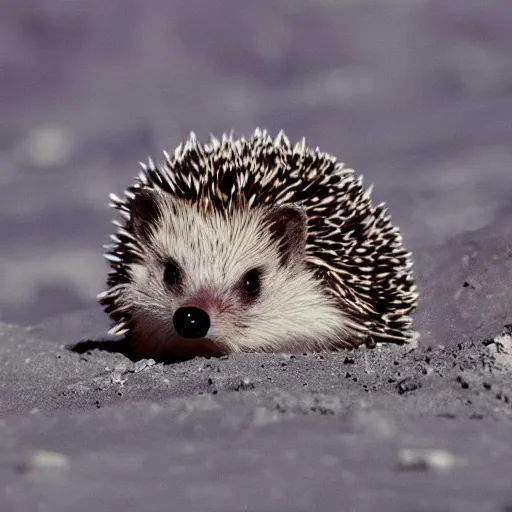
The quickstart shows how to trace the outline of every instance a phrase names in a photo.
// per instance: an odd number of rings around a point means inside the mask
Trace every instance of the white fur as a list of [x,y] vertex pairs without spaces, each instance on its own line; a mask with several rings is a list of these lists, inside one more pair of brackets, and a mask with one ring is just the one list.
[[[162,195],[160,207],[165,216],[153,232],[151,244],[145,246],[143,262],[131,266],[132,283],[127,285],[120,301],[130,307],[134,325],[132,329],[133,345],[139,354],[145,357],[159,357],[202,353],[201,341],[185,340],[175,332],[172,321],[173,314],[186,300],[206,294],[221,305],[211,313],[212,325],[207,337],[227,352],[246,351],[300,351],[341,347],[352,347],[354,343],[343,312],[302,260],[294,261],[286,269],[280,265],[278,248],[264,224],[265,208],[237,211],[227,215],[215,212],[201,213],[196,206]],[[240,283],[245,273],[255,267],[263,268],[261,295],[253,304],[244,303],[240,294]],[[179,293],[169,288],[163,280],[164,262],[171,257],[184,269],[183,287]]]

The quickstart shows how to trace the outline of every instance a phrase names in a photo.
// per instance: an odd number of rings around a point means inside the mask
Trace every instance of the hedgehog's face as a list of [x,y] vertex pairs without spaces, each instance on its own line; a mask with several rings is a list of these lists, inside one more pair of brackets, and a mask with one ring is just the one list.
[[[325,339],[307,339],[312,320],[320,322],[326,334],[340,325],[340,313],[306,266],[304,259],[307,234],[306,216],[300,209],[291,206],[251,209],[237,209],[228,215],[221,212],[200,212],[197,206],[174,198],[167,194],[153,191],[139,194],[131,205],[131,227],[144,252],[143,258],[129,266],[130,281],[119,301],[127,305],[130,313],[133,345],[138,354],[144,357],[166,356],[215,355],[243,350],[259,350],[292,349],[294,342],[321,344]],[[315,311],[315,318],[311,319],[311,309]]]

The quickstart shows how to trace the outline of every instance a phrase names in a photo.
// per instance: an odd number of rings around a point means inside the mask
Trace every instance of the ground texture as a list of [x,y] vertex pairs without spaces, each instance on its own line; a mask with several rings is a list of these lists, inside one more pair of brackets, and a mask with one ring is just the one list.
[[[512,7],[508,0],[328,1],[261,1],[242,5],[235,0],[147,1],[126,0],[77,2],[4,0],[0,8],[0,239],[0,511],[113,511],[324,512],[510,512],[512,508],[512,231],[512,149]],[[283,127],[293,140],[306,134],[311,145],[333,152],[375,184],[375,200],[386,200],[414,255],[422,303],[414,321],[421,335],[418,346],[389,346],[334,354],[284,355],[248,355],[167,365],[127,360],[105,336],[108,320],[93,301],[107,273],[100,247],[108,239],[110,213],[106,207],[108,191],[120,192],[137,174],[136,161],[174,146],[193,129],[200,138],[234,128],[247,135],[258,124],[274,132]]]

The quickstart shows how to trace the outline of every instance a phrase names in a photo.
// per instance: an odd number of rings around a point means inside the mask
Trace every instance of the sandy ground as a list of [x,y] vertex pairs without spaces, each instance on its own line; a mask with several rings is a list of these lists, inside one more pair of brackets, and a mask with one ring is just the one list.
[[[0,511],[158,510],[240,512],[286,511],[508,512],[512,509],[511,381],[512,349],[512,148],[512,6],[508,0],[487,3],[475,0],[362,1],[265,0],[245,5],[229,0],[75,2],[59,0],[4,0],[0,6],[0,276]],[[375,200],[385,200],[414,254],[422,298],[415,325],[422,335],[418,347],[381,346],[373,350],[314,355],[246,355],[216,360],[195,359],[175,366],[129,361],[103,336],[109,321],[93,301],[107,274],[100,247],[107,242],[111,215],[106,206],[108,191],[122,192],[137,172],[137,161],[174,147],[192,129],[201,137],[233,128],[248,135],[258,124],[274,131],[284,127],[292,139],[306,135],[310,144],[332,152],[375,184]]]

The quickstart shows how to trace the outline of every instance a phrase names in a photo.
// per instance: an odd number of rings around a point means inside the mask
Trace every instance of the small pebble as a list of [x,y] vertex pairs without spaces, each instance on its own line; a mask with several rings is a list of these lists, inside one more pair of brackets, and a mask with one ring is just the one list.
[[33,471],[51,469],[61,469],[67,467],[69,464],[69,460],[67,456],[61,453],[43,450],[39,450],[34,453],[23,465],[22,469],[26,471]]
[[445,471],[454,467],[457,463],[457,457],[448,451],[439,449],[401,449],[398,454],[398,466],[400,470],[406,470],[425,471],[432,470]]

